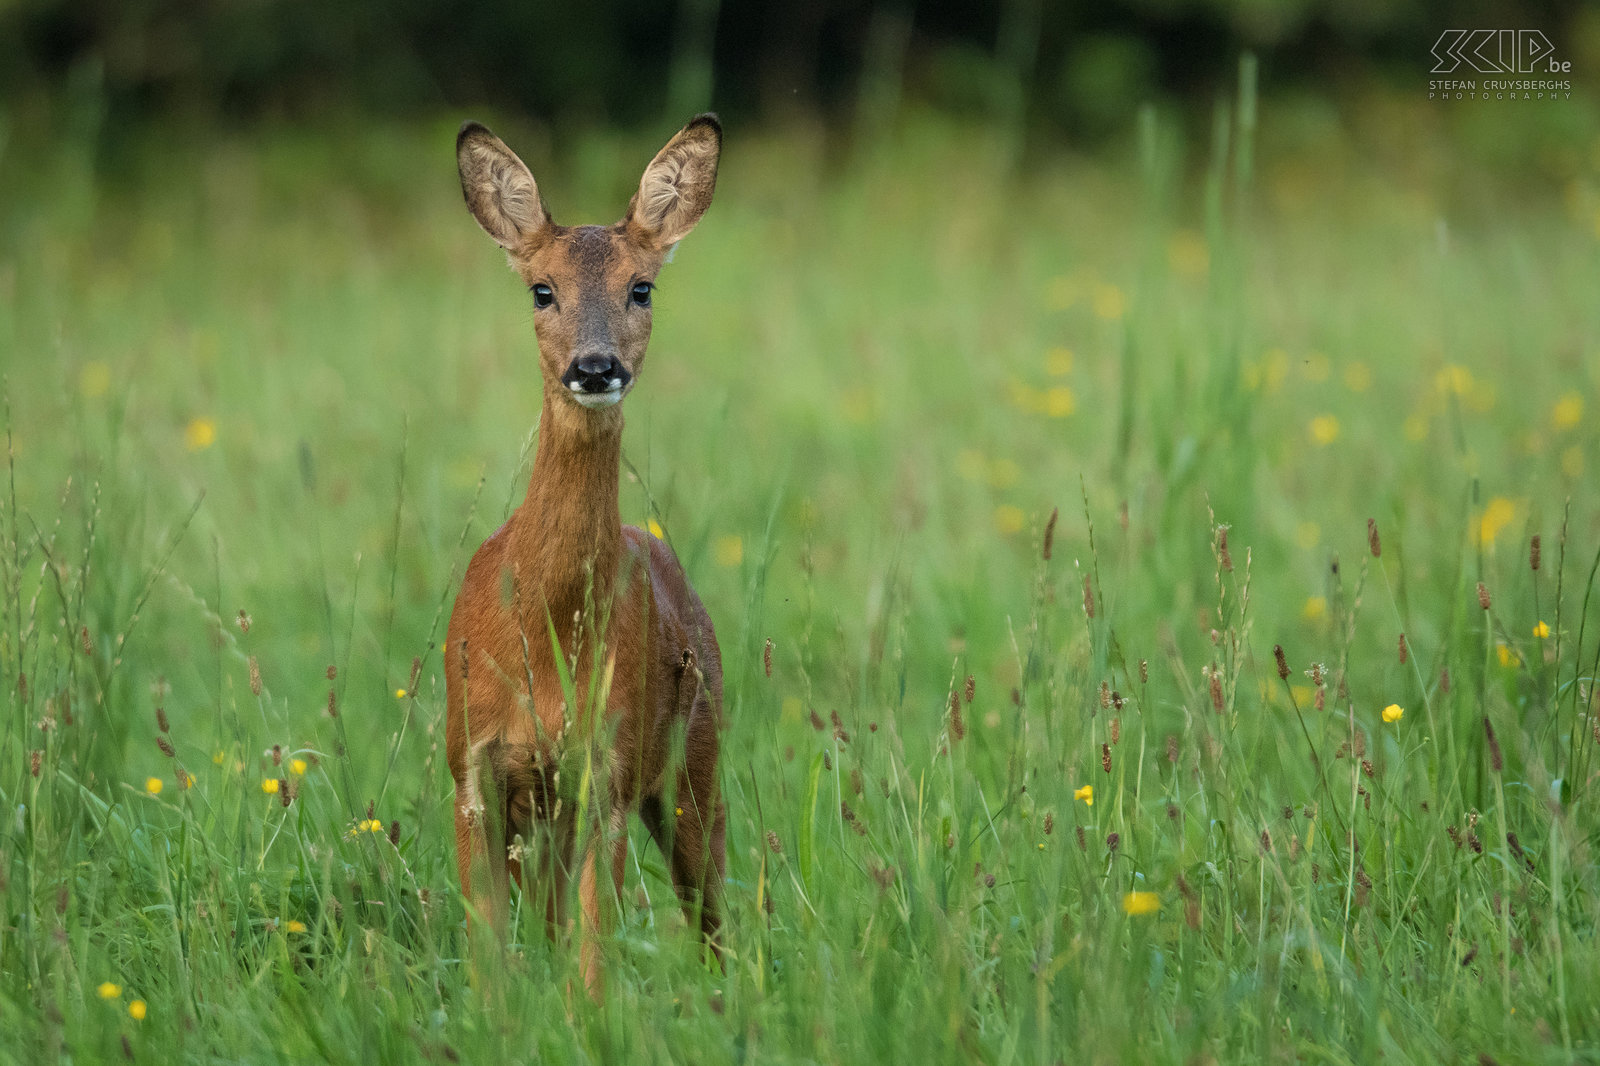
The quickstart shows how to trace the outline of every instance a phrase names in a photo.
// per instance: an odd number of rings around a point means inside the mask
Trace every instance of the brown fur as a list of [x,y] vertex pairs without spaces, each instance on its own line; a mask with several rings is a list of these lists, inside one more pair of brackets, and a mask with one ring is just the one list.
[[[485,128],[468,123],[458,139],[458,159],[467,205],[528,286],[550,285],[553,303],[534,312],[544,390],[537,451],[527,496],[505,525],[482,544],[469,565],[450,620],[446,659],[448,760],[456,786],[456,832],[460,879],[474,916],[502,934],[511,881],[541,893],[555,934],[572,868],[578,781],[561,763],[585,737],[599,737],[605,759],[604,832],[587,843],[579,872],[581,968],[592,995],[600,992],[599,936],[607,929],[610,904],[620,892],[627,845],[625,813],[637,810],[666,857],[685,908],[720,958],[725,817],[716,774],[722,694],[720,655],[710,618],[668,547],[619,519],[618,494],[622,402],[594,410],[578,404],[560,378],[578,356],[603,351],[615,354],[636,384],[650,334],[651,311],[630,301],[632,286],[655,279],[667,250],[693,227],[712,199],[721,134],[714,118],[702,115],[679,132],[651,163],[624,219],[613,226],[560,227],[551,222],[528,168]],[[603,719],[566,704],[549,633],[554,626],[581,702],[594,684],[604,696]],[[515,838],[544,841],[537,869],[527,870],[507,846]],[[600,864],[609,866],[611,885],[601,889]],[[682,760],[676,759],[675,734],[682,736]]]

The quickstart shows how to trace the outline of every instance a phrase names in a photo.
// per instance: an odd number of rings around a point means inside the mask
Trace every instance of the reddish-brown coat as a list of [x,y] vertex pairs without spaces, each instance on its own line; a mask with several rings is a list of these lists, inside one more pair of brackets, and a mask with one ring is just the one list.
[[[721,135],[714,121],[704,116],[684,128],[650,165],[625,219],[613,227],[559,227],[550,222],[528,169],[483,127],[464,126],[458,146],[464,193],[479,223],[503,246],[524,282],[550,286],[552,303],[535,314],[544,387],[537,451],[527,496],[510,520],[479,548],[468,567],[449,625],[446,654],[448,762],[458,790],[455,813],[460,881],[477,918],[501,931],[511,881],[543,894],[555,933],[578,831],[572,813],[577,782],[556,780],[560,760],[587,736],[602,737],[606,787],[601,834],[589,834],[578,874],[583,973],[592,993],[599,994],[599,935],[608,925],[599,864],[606,862],[619,895],[627,844],[625,814],[637,810],[670,863],[674,884],[715,952],[721,916],[725,817],[716,779],[723,672],[711,619],[666,544],[619,519],[618,482],[623,421],[620,404],[591,408],[577,402],[561,377],[579,355],[609,350],[636,382],[650,333],[650,310],[628,300],[633,286],[654,279],[668,248],[690,230],[710,202]],[[587,707],[567,707],[550,635],[553,626],[581,702],[594,683],[604,695],[604,721],[589,720]],[[542,869],[525,871],[507,847],[515,836],[532,841],[542,831],[549,846]],[[682,734],[682,762],[675,758],[677,733]]]

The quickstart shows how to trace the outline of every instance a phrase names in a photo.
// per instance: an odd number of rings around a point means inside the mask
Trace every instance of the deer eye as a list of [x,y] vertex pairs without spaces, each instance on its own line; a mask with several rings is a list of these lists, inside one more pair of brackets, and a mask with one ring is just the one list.
[[550,306],[553,302],[553,291],[547,284],[537,283],[531,287],[536,308],[544,308]]
[[636,306],[646,307],[650,306],[652,286],[650,282],[638,282],[632,287],[630,295],[632,301]]

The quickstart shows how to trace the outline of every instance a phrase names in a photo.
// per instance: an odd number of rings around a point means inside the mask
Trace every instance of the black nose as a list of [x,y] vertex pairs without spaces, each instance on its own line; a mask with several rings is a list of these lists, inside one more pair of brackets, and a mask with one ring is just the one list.
[[562,377],[562,383],[574,392],[599,393],[626,386],[630,376],[614,354],[588,354],[574,360]]

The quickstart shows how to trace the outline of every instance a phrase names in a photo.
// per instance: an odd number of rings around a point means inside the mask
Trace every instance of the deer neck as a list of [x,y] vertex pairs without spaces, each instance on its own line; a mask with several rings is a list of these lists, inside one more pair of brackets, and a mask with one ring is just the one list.
[[[519,582],[533,593],[524,599],[524,610],[549,615],[563,635],[588,598],[601,617],[607,613],[618,569],[621,549],[621,526],[618,495],[620,455],[623,420],[619,406],[591,411],[552,395],[547,387],[539,425],[536,454],[528,491],[517,520],[518,537],[513,549]],[[543,618],[529,618],[530,622],[543,626]]]

